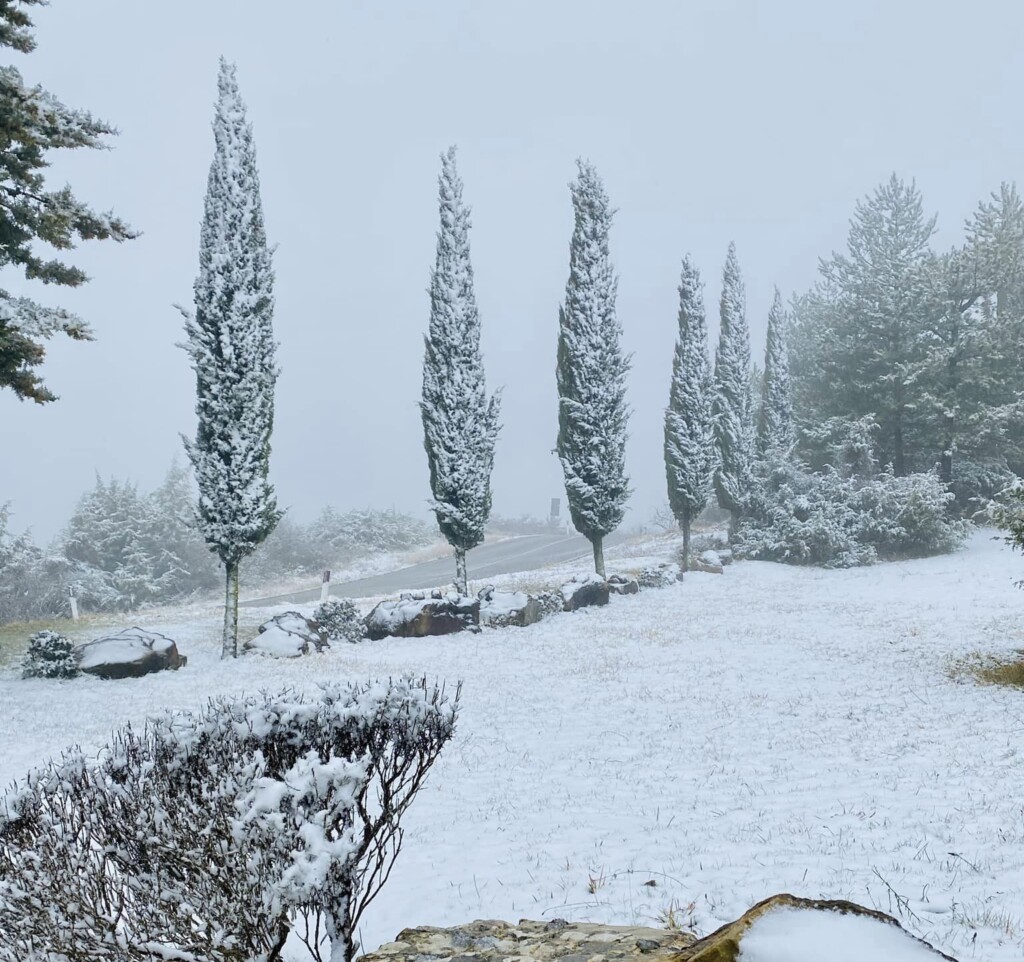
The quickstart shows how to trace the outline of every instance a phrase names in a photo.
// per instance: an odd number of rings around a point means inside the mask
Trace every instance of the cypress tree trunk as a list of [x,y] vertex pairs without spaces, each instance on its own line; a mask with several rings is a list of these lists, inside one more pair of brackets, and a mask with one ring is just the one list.
[[456,546],[455,549],[456,571],[456,585],[461,595],[468,596],[468,579],[466,557],[466,549]]
[[239,586],[239,563],[235,561],[225,565],[225,579],[226,583],[224,621],[222,645],[222,658],[237,658],[238,610]]
[[595,571],[602,579],[606,579],[605,567],[603,549],[603,536],[595,536],[592,541]]
[[681,512],[680,526],[682,530],[683,540],[682,572],[689,571],[690,544],[691,538],[691,513],[688,506],[683,505]]

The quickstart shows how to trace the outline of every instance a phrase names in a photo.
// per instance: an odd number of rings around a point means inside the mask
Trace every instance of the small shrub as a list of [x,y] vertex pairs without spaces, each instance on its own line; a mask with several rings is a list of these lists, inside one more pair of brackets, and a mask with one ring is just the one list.
[[798,564],[840,568],[869,564],[877,560],[927,556],[952,551],[964,541],[970,526],[949,512],[952,495],[932,472],[899,477],[883,472],[870,477],[845,474],[829,466],[813,473],[797,462],[781,459],[760,465],[757,489],[751,500],[750,513],[738,532],[737,549],[742,556]]
[[29,647],[22,665],[22,678],[74,678],[80,673],[72,642],[60,633],[50,630],[42,630],[32,635],[29,640]]
[[357,643],[363,640],[366,635],[364,623],[355,605],[350,600],[329,598],[314,609],[312,617],[326,632],[330,641],[342,641]]
[[0,962],[21,962],[25,959],[115,959],[136,962],[158,958],[232,962],[242,959],[277,959],[293,931],[315,959],[323,958],[320,938],[326,933],[334,962],[351,962],[358,947],[354,937],[361,914],[388,878],[403,841],[400,820],[454,729],[459,702],[425,681],[405,678],[383,683],[327,685],[312,699],[291,691],[217,699],[201,712],[169,715],[149,721],[143,729],[122,728],[97,759],[72,752],[36,770],[0,802]]

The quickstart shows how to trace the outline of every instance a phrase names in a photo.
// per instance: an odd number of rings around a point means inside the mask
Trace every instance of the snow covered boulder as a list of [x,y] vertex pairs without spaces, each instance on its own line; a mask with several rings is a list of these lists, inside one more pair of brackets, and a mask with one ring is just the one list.
[[702,572],[720,574],[724,573],[723,559],[717,550],[706,550],[700,554],[698,558],[693,562],[694,569]]
[[132,627],[116,634],[100,638],[76,648],[79,670],[83,673],[107,679],[118,679],[141,676],[161,670],[175,670],[187,664],[187,658],[180,654],[174,641],[161,634],[136,627]]
[[420,592],[418,597],[408,594],[395,601],[385,601],[378,604],[365,619],[367,635],[372,641],[390,636],[414,638],[436,635],[443,635],[469,629],[479,630],[480,618],[480,600],[459,595],[454,592],[446,595],[437,592],[438,597],[426,597]]
[[906,932],[895,919],[883,913],[843,900],[812,900],[781,893],[758,903],[737,920],[720,928],[683,951],[677,958],[689,962],[872,962],[936,962],[941,958],[951,962],[957,961]]
[[562,586],[560,590],[563,600],[563,610],[569,612],[583,607],[607,605],[609,601],[609,583],[596,574],[582,576],[578,576]]
[[620,575],[613,575],[608,580],[608,584],[609,592],[620,595],[626,595],[637,594],[640,589],[639,582],[635,579],[630,579]]
[[492,627],[503,627],[510,626],[525,627],[540,621],[544,613],[537,598],[521,592],[499,592],[491,585],[477,593],[480,604],[480,623]]
[[275,657],[298,657],[330,647],[326,631],[316,622],[294,611],[289,611],[275,616],[259,627],[258,634],[243,645],[243,649]]
[[683,574],[679,565],[675,563],[663,563],[658,565],[645,568],[639,576],[638,581],[641,588],[664,588],[683,580]]
[[562,612],[564,609],[564,598],[560,591],[550,590],[543,590],[535,597],[540,610],[540,616],[542,619],[550,615]]

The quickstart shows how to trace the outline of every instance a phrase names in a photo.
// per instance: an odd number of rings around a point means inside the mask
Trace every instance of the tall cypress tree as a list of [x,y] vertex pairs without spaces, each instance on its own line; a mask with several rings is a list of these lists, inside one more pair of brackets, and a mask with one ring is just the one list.
[[578,159],[578,178],[570,187],[575,221],[570,247],[570,271],[564,304],[560,309],[556,376],[559,399],[559,425],[557,452],[563,468],[568,502],[574,526],[592,542],[596,572],[604,578],[603,539],[621,523],[630,491],[625,470],[626,427],[629,413],[625,398],[626,378],[631,363],[620,347],[621,329],[615,310],[617,282],[609,255],[609,233],[613,212],[602,183],[593,164]]
[[757,439],[758,454],[763,458],[774,452],[786,452],[791,449],[795,441],[788,350],[787,321],[780,293],[776,286],[768,319],[762,392],[762,401],[759,413]]
[[734,531],[743,514],[751,492],[754,451],[754,438],[750,335],[745,312],[745,290],[738,264],[734,242],[730,243],[723,273],[723,284],[720,305],[720,330],[714,369],[715,388],[713,406],[713,419],[718,461],[714,482],[719,506],[731,513],[731,526]]
[[[98,214],[76,198],[67,185],[55,191],[45,187],[43,172],[49,164],[48,151],[84,148],[103,149],[105,136],[117,133],[113,127],[83,111],[69,108],[39,86],[27,86],[15,66],[0,67],[0,267],[11,266],[23,272],[28,279],[74,288],[88,280],[83,271],[62,261],[43,256],[34,246],[37,239],[57,250],[69,250],[78,240],[107,239],[122,241],[136,236],[126,224],[111,214]],[[0,290],[0,388],[10,388],[17,397],[42,404],[56,399],[35,370],[45,357],[43,342],[61,332],[78,341],[93,338],[85,321],[63,309],[43,306],[30,299]],[[0,4],[0,46],[26,54],[35,49],[32,22],[25,8],[44,4],[46,0],[6,0]]]
[[487,397],[480,343],[481,323],[475,299],[469,242],[470,210],[462,201],[463,185],[456,168],[456,152],[453,146],[443,155],[439,186],[440,227],[437,236],[435,265],[431,275],[429,329],[425,339],[421,411],[433,499],[432,504],[440,530],[455,550],[457,586],[463,594],[468,593],[466,552],[481,543],[491,507],[490,479],[499,424],[499,394]]
[[708,353],[708,338],[700,272],[686,256],[682,264],[679,292],[678,333],[673,359],[670,395],[664,423],[664,451],[670,507],[683,533],[683,568],[688,567],[691,523],[708,502],[716,461],[712,411],[713,384]]
[[201,232],[200,269],[194,286],[195,314],[186,314],[187,345],[196,379],[198,425],[194,441],[184,441],[199,486],[198,518],[200,531],[225,568],[226,593],[222,657],[237,657],[238,564],[266,538],[281,517],[268,473],[277,371],[272,327],[273,303],[273,269],[264,224],[252,131],[238,88],[235,67],[221,58],[214,123],[215,153],[210,170]]

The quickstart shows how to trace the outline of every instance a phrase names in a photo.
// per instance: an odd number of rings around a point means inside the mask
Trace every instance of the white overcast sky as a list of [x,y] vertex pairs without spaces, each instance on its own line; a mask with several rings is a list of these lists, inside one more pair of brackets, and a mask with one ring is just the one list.
[[119,126],[110,152],[75,152],[55,159],[51,184],[69,181],[82,199],[127,218],[144,236],[124,245],[86,243],[73,257],[94,279],[78,292],[20,284],[10,272],[0,282],[78,311],[94,324],[96,343],[53,342],[43,373],[61,400],[43,408],[0,393],[0,502],[11,500],[16,529],[31,526],[41,540],[55,534],[97,472],[153,487],[194,427],[192,384],[174,303],[190,303],[204,188],[212,150],[211,122],[218,56],[235,61],[255,130],[268,232],[276,246],[276,329],[281,369],[271,467],[281,503],[305,521],[323,507],[390,506],[423,513],[429,492],[417,403],[435,236],[438,154],[454,142],[473,215],[472,248],[489,386],[504,386],[503,423],[494,473],[494,511],[543,515],[552,496],[564,496],[556,457],[555,342],[572,222],[568,188],[577,155],[594,161],[617,210],[612,240],[626,348],[634,353],[628,464],[635,490],[628,522],[642,522],[664,500],[661,413],[667,398],[680,257],[690,251],[703,272],[714,340],[721,265],[730,239],[737,242],[757,358],[774,284],[788,296],[814,283],[818,258],[843,245],[853,204],[892,172],[918,181],[929,210],[939,212],[940,246],[952,244],[977,201],[1024,170],[1024,4],[1017,0],[847,0],[504,0],[309,0],[300,4],[251,0],[54,0],[36,15],[39,48],[28,56],[7,53],[27,79]]

